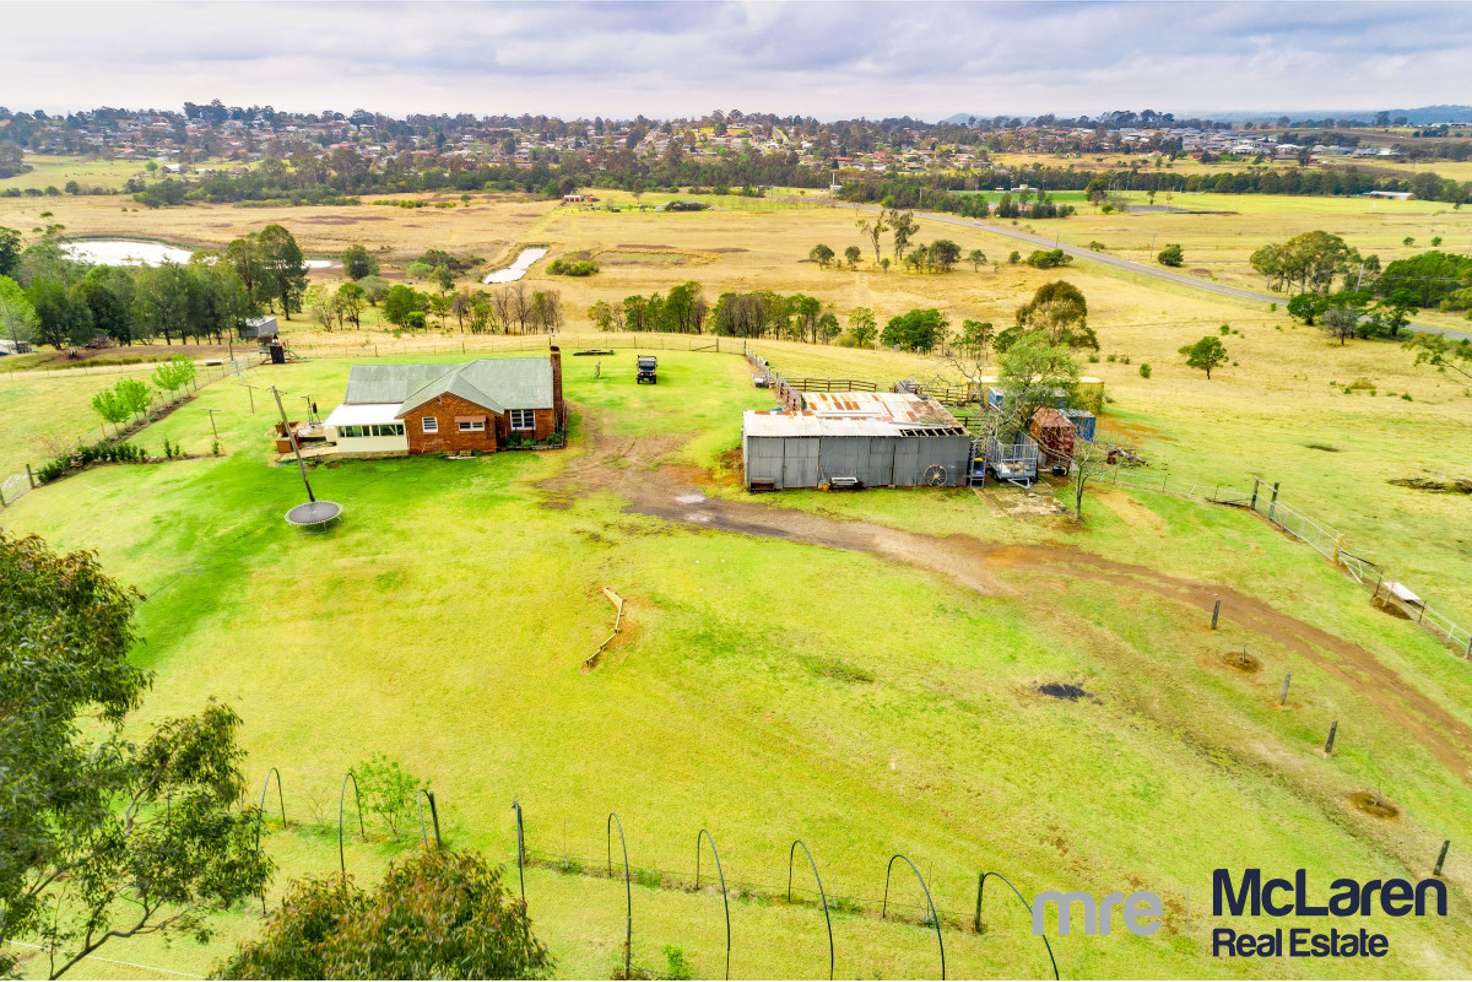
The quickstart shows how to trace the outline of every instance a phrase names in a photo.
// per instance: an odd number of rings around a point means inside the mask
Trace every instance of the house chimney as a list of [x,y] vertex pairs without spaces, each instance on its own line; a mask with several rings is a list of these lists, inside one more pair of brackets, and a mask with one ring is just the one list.
[[559,427],[565,426],[565,414],[563,398],[561,357],[559,346],[551,345],[549,349],[549,358],[552,372],[553,402],[555,425]]

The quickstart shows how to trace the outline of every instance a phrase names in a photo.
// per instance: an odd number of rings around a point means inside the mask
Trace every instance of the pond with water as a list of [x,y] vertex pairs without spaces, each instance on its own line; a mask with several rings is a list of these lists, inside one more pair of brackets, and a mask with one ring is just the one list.
[[492,272],[486,275],[483,282],[487,284],[501,284],[513,282],[520,279],[528,272],[532,265],[547,254],[548,249],[544,247],[530,247],[522,250],[512,265]]

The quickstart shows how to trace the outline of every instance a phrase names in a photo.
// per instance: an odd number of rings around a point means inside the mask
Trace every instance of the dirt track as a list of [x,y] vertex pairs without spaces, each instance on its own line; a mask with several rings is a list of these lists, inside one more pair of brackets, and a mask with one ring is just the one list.
[[1280,611],[1260,599],[1227,586],[1184,579],[1138,565],[1109,559],[1066,544],[1018,545],[983,542],[965,535],[929,536],[864,522],[839,520],[781,507],[779,495],[744,501],[708,498],[690,472],[656,462],[679,444],[679,438],[639,439],[606,436],[587,415],[587,451],[541,488],[555,508],[576,488],[612,491],[630,499],[626,511],[699,528],[867,553],[944,576],[967,588],[989,595],[1010,594],[1005,573],[1016,570],[1107,582],[1197,609],[1205,617],[1219,596],[1234,623],[1280,643],[1344,679],[1380,710],[1386,720],[1402,727],[1464,781],[1472,780],[1472,728],[1397,675],[1366,649]]

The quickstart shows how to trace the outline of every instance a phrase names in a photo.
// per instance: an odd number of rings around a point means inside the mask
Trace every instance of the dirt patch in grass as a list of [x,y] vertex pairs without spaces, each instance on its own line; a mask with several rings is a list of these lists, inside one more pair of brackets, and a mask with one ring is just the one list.
[[1472,478],[1454,478],[1443,480],[1439,480],[1427,478],[1398,478],[1389,480],[1390,485],[1437,493],[1466,494],[1472,494]]
[[719,247],[708,249],[709,252],[717,254],[736,254],[749,252],[749,249],[741,247]]
[[1101,421],[1102,432],[1107,436],[1124,441],[1137,441],[1149,439],[1170,442],[1176,442],[1174,438],[1147,424],[1135,422],[1129,422],[1111,418],[1106,416]]
[[1410,684],[1367,649],[1280,611],[1261,599],[1221,584],[1200,582],[1087,552],[1071,545],[987,543],[961,533],[940,537],[907,532],[863,521],[847,521],[781,507],[777,496],[750,501],[707,498],[695,504],[679,500],[699,490],[658,465],[659,459],[682,444],[683,436],[608,438],[593,414],[585,414],[587,451],[539,488],[553,498],[587,494],[594,490],[611,491],[629,499],[626,512],[661,518],[676,524],[716,532],[738,533],[866,553],[939,575],[984,595],[1009,595],[1016,591],[1005,579],[1009,570],[1108,583],[1131,595],[1151,595],[1205,614],[1220,597],[1238,628],[1275,641],[1329,673],[1341,677],[1466,782],[1472,759],[1472,726]]
[[1226,653],[1221,656],[1222,662],[1229,667],[1245,674],[1255,674],[1262,669],[1262,662],[1244,649],[1243,651]]
[[1405,620],[1411,619],[1411,613],[1398,601],[1388,594],[1377,594],[1371,597],[1371,604],[1377,609],[1394,617]]
[[618,243],[616,248],[622,250],[632,250],[636,251],[647,250],[672,250],[676,248],[672,245],[662,244],[626,243]]
[[658,266],[679,266],[705,261],[705,257],[683,252],[665,251],[661,249],[645,249],[641,250],[618,249],[598,253],[597,260],[601,265],[612,266],[653,265]]
[[805,656],[798,660],[811,674],[821,677],[849,683],[864,684],[875,682],[875,676],[870,672],[836,657]]
[[1086,698],[1091,698],[1092,694],[1080,686],[1069,683],[1050,683],[1038,684],[1037,691],[1041,694],[1051,698],[1073,702]]
[[389,221],[390,217],[382,215],[364,214],[365,215],[346,216],[324,215],[302,217],[298,221],[302,224],[325,225],[354,225],[362,222]]
[[1382,819],[1393,819],[1399,816],[1399,810],[1394,804],[1376,793],[1365,791],[1358,791],[1348,795],[1349,802],[1359,811],[1370,816]]

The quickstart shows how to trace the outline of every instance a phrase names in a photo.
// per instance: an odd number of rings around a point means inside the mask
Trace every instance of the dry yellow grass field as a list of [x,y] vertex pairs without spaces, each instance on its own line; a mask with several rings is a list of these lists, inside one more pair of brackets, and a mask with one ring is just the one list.
[[[1155,155],[1114,153],[1069,155],[1038,153],[1000,152],[988,155],[992,162],[1010,167],[1036,166],[1075,169],[1085,171],[1137,170],[1184,175],[1238,173],[1250,168],[1284,171],[1299,168],[1296,160],[1266,160],[1261,164],[1239,159],[1207,163],[1188,157],[1172,161],[1164,158],[1157,169]],[[1463,181],[1472,180],[1472,161],[1433,160],[1423,161],[1369,160],[1348,158],[1326,165],[1337,168],[1352,167],[1374,173],[1411,175],[1429,171],[1448,179]],[[1309,166],[1316,169],[1325,165],[1314,163]]]
[[[852,206],[783,206],[777,201],[713,197],[711,210],[691,213],[619,212],[479,195],[469,207],[408,209],[374,206],[253,209],[218,205],[134,212],[115,199],[63,199],[44,202],[74,235],[132,234],[211,246],[275,220],[291,228],[309,255],[334,255],[356,240],[382,252],[389,268],[432,246],[504,261],[519,243],[546,243],[552,251],[525,279],[529,289],[559,289],[568,315],[567,331],[589,331],[586,309],[594,302],[662,291],[683,280],[699,281],[711,302],[723,291],[764,289],[811,294],[833,308],[843,322],[855,306],[873,307],[881,322],[914,307],[937,307],[955,324],[968,317],[1009,324],[1018,305],[1045,282],[1064,277],[1084,291],[1101,344],[1099,361],[1084,368],[1107,382],[1110,433],[1183,480],[1241,485],[1253,474],[1285,482],[1284,497],[1352,533],[1346,545],[1395,566],[1408,582],[1472,615],[1465,583],[1472,570],[1465,497],[1410,491],[1387,484],[1391,478],[1464,474],[1472,453],[1472,396],[1467,385],[1420,365],[1396,345],[1377,343],[1336,344],[1261,304],[1242,303],[1083,262],[1061,271],[1041,271],[1005,262],[1018,243],[990,232],[921,220],[917,241],[952,238],[965,249],[982,248],[995,265],[938,275],[875,271]],[[1220,281],[1261,288],[1246,259],[1257,244],[1324,227],[1387,259],[1414,251],[1399,244],[1409,234],[1422,245],[1439,233],[1453,249],[1472,249],[1472,215],[1436,204],[1303,198],[1176,195],[1172,203],[1235,212],[1222,215],[1082,213],[1065,221],[1032,223],[1038,232],[1081,244],[1097,237],[1118,254],[1147,259],[1151,239],[1184,243],[1188,269],[1206,268]],[[893,377],[945,374],[948,365],[919,358],[793,345],[781,357],[791,372]],[[377,331],[321,336],[303,316],[288,326],[295,345],[405,351],[405,344]],[[1178,348],[1227,324],[1233,332],[1223,340],[1233,361],[1208,379],[1183,364]],[[818,241],[836,250],[860,244],[866,257],[857,270],[820,268],[804,258]],[[551,259],[571,253],[593,254],[603,269],[589,279],[552,276],[545,272]],[[2,200],[0,224],[19,225],[17,210],[37,207],[32,201]],[[460,336],[434,333],[419,344],[452,350]],[[312,279],[330,289],[338,274],[322,270]],[[628,204],[628,197],[608,192],[604,200]],[[1152,365],[1151,379],[1139,375],[1141,362]]]
[[[390,263],[406,263],[430,246],[477,255],[494,262],[553,206],[553,202],[509,196],[473,195],[467,207],[457,194],[368,196],[357,206],[251,208],[234,205],[204,205],[152,210],[119,196],[95,196],[31,198],[0,198],[0,224],[27,232],[59,222],[71,236],[159,239],[187,247],[216,248],[272,222],[288,226],[311,258],[335,259],[348,244],[361,243]],[[432,205],[413,209],[372,204],[376,202],[417,199],[430,201]],[[439,201],[455,207],[432,207]]]
[[[1318,228],[1341,236],[1364,255],[1376,254],[1384,263],[1432,248],[1432,238],[1442,238],[1441,249],[1457,252],[1472,250],[1472,212],[1438,202],[1293,196],[1233,195],[1194,193],[1161,193],[1154,204],[1182,211],[1133,210],[1108,215],[1092,207],[1081,208],[1076,216],[1058,223],[1033,223],[1039,232],[1058,231],[1064,242],[1085,246],[1094,241],[1102,242],[1110,253],[1141,262],[1155,262],[1155,254],[1166,242],[1178,242],[1185,248],[1186,269],[1201,269],[1222,282],[1265,291],[1265,281],[1249,266],[1248,257],[1259,246]],[[1134,204],[1147,205],[1143,194],[1128,195]]]

